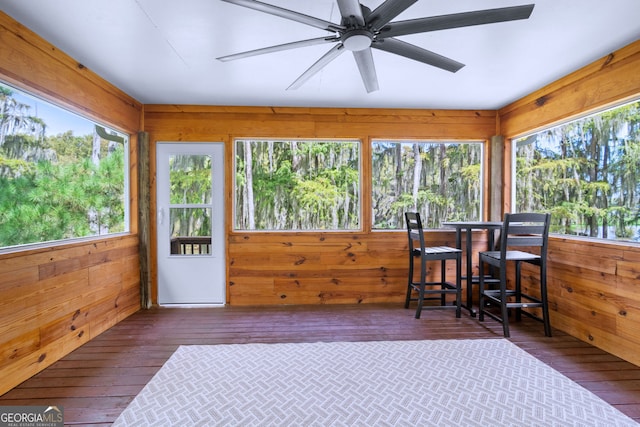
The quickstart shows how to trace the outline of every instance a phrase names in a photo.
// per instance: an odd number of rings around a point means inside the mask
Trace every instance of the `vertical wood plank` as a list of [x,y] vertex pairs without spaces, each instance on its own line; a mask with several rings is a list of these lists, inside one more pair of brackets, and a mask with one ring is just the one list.
[[151,257],[150,250],[150,198],[148,189],[150,188],[149,147],[149,133],[142,131],[138,133],[138,187],[145,190],[138,193],[138,209],[139,226],[138,230],[139,238],[140,260],[140,288],[141,307],[149,309],[152,304],[151,296],[150,261]]

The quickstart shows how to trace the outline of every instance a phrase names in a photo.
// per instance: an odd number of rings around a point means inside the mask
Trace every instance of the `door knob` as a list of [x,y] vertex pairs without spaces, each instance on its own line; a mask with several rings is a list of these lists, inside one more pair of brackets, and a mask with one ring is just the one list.
[[157,217],[158,223],[159,225],[163,225],[164,219],[164,208],[160,207],[158,210]]

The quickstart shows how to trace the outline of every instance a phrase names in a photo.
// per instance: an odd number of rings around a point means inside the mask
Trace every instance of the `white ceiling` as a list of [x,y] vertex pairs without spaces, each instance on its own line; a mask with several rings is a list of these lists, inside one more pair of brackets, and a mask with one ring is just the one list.
[[[365,90],[352,55],[341,55],[297,90],[285,89],[333,45],[312,46],[228,62],[217,61],[217,57],[258,48],[328,35],[327,31],[217,0],[0,0],[0,9],[142,103],[265,106],[468,109],[497,109],[640,38],[640,0],[421,0],[394,19],[398,20],[536,3],[531,18],[524,20],[432,32],[398,38],[467,64],[455,74],[373,48],[380,90],[369,95]],[[333,22],[341,22],[336,0],[262,0],[268,3]],[[361,0],[362,4],[374,10],[383,0]]]

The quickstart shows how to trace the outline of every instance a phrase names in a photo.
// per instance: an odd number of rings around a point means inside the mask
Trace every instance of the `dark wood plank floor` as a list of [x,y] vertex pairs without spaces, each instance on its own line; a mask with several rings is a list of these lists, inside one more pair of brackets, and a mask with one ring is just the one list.
[[[425,311],[420,320],[413,319],[414,311],[388,305],[314,306],[199,308],[157,308],[138,312],[19,386],[0,397],[0,405],[59,405],[64,407],[66,425],[110,425],[180,345],[197,344],[391,340],[493,338],[502,337],[501,325],[489,319],[481,323],[464,312],[461,319],[456,319],[452,310]],[[591,391],[632,418],[640,422],[640,368],[558,331],[550,338],[544,336],[541,324],[524,318],[521,323],[512,323],[512,342]]]

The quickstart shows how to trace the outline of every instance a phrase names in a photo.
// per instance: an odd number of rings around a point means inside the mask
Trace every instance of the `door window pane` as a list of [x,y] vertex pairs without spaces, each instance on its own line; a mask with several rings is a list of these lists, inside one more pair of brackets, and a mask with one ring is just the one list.
[[208,155],[197,155],[184,154],[169,156],[170,229],[170,255],[211,255],[212,223],[212,158]]
[[211,203],[212,191],[212,166],[211,157],[207,155],[172,155],[169,160],[170,180],[170,204],[207,204]]
[[212,212],[211,208],[172,208],[170,210],[170,235],[171,255],[207,255],[211,254],[211,216]]

